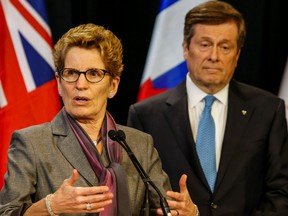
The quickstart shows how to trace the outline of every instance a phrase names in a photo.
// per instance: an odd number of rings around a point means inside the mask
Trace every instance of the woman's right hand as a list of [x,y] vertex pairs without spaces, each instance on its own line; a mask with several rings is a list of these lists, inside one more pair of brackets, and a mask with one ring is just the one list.
[[[186,183],[187,179],[187,175],[183,174],[180,179],[179,182],[180,192],[171,191],[167,191],[166,195],[171,198],[171,200],[167,200],[169,207],[174,210],[171,210],[171,214],[174,216],[198,216],[199,214],[198,208],[193,202],[189,194]],[[161,208],[157,209],[157,214],[160,215],[164,215]]]
[[113,193],[109,192],[109,188],[106,186],[82,187],[74,187],[75,182],[78,180],[78,171],[75,169],[72,174],[69,178],[64,180],[62,184],[59,188],[53,195],[49,197],[50,203],[51,208],[54,214],[69,213],[81,213],[85,212],[92,213],[100,212],[104,210],[104,207],[112,203]]

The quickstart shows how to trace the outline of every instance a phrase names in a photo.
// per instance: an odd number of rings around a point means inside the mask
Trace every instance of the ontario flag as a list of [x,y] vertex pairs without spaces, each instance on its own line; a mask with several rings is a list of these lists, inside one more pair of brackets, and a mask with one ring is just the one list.
[[12,133],[14,130],[23,128],[32,125],[49,121],[54,117],[61,107],[61,102],[57,90],[56,83],[54,77],[54,65],[52,55],[52,40],[45,10],[44,0],[0,0],[0,98],[0,188],[2,187],[4,180],[3,176],[6,171],[7,163],[7,153]]
[[162,0],[160,6],[159,12],[156,18],[146,61],[138,95],[137,101],[139,101],[167,90],[167,89],[172,88],[179,84],[185,77],[188,71],[184,60],[182,47],[183,37],[184,19],[187,12],[198,4],[205,2],[204,0]]

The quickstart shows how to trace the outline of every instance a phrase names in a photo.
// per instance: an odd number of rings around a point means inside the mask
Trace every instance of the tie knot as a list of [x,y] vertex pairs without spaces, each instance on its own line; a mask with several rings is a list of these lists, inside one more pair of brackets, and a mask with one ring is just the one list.
[[212,95],[207,95],[205,98],[205,107],[211,107],[214,101],[215,101],[215,97]]

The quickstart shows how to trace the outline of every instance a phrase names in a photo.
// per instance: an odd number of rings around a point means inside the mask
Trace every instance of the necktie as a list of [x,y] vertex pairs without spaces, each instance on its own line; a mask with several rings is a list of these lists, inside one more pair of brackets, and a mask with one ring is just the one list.
[[209,95],[205,97],[205,106],[200,118],[196,140],[196,148],[199,159],[203,170],[211,190],[213,192],[216,178],[216,166],[215,143],[215,126],[213,118],[211,114],[211,108],[213,103],[215,99],[215,97],[211,95]]

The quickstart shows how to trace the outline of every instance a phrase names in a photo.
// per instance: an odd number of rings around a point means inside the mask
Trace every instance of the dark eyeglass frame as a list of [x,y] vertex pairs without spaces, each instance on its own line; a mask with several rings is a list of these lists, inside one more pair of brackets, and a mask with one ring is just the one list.
[[[60,71],[59,75],[64,81],[69,83],[73,83],[78,81],[81,74],[84,74],[85,79],[89,82],[92,83],[97,83],[101,82],[104,78],[106,74],[107,74],[111,75],[110,74],[107,70],[96,68],[89,68],[88,70],[84,71],[80,71],[76,69],[72,68],[64,68]],[[100,80],[99,80],[95,82],[89,80],[86,75],[87,73],[88,72],[92,70],[98,70],[104,73],[103,74],[103,75]],[[67,70],[65,69],[72,70],[78,74],[78,76],[76,80],[74,81],[69,81],[64,78],[63,74],[64,70]]]

